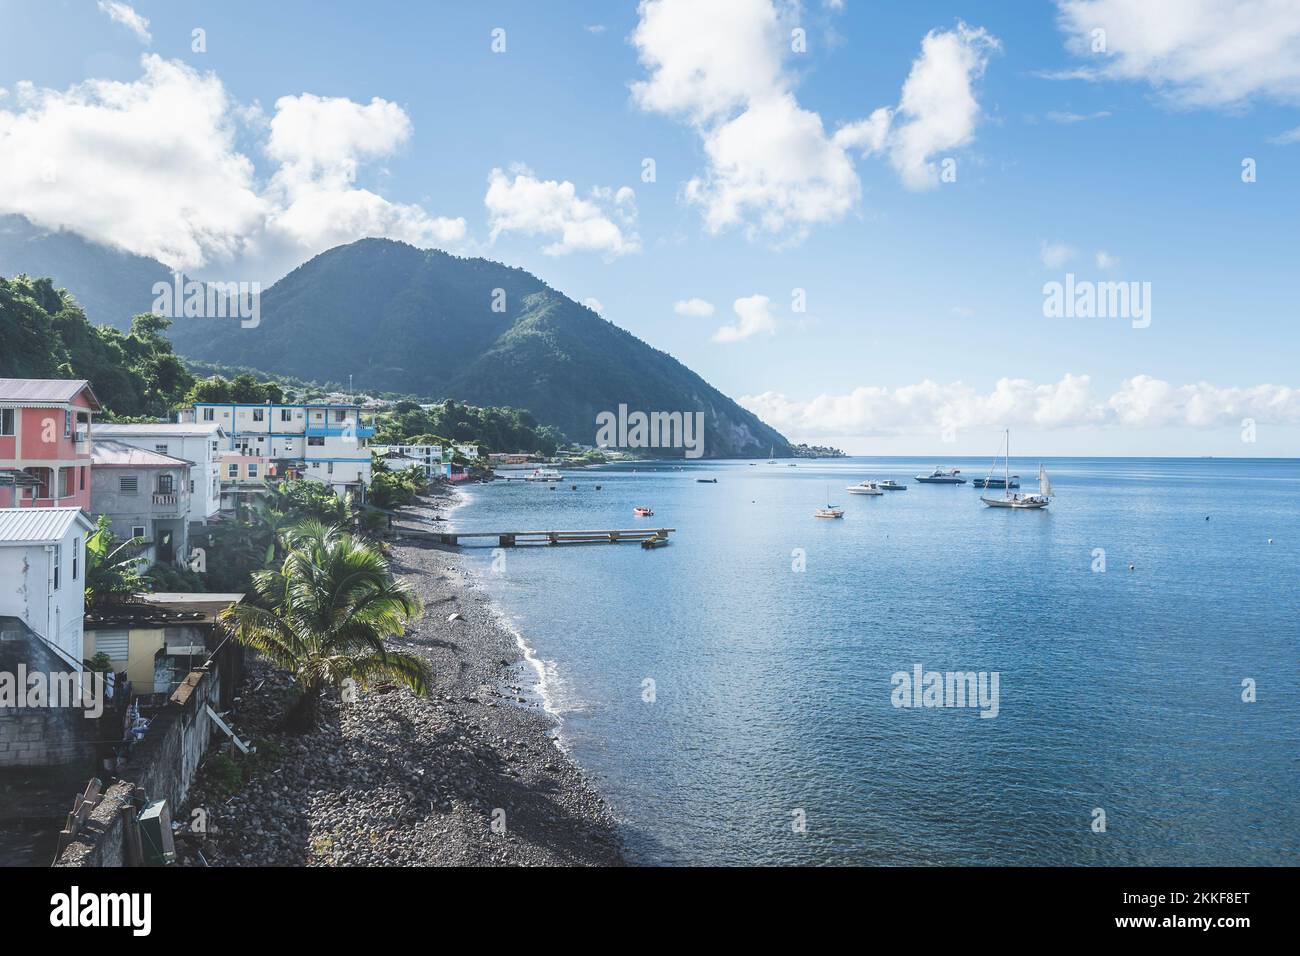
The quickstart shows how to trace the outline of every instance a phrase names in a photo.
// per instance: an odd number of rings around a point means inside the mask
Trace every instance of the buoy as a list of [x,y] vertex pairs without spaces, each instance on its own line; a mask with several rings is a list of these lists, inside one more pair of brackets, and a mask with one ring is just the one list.
[[1130,572],[1131,571],[1135,570],[1135,565],[1130,563],[1129,568]]
[[598,484],[596,485],[595,486],[595,490],[600,491],[602,486]]
[[576,484],[571,486],[571,490],[572,490],[576,491],[578,486]]
[[1274,542],[1274,539],[1269,537],[1268,542],[1271,546]]
[[1206,522],[1210,520],[1210,516],[1207,515],[1205,518]]

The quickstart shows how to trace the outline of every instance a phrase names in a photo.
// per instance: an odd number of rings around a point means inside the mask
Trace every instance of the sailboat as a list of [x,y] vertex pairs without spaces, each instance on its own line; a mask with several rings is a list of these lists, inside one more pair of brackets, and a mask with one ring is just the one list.
[[827,496],[828,500],[825,508],[819,508],[814,511],[814,517],[821,518],[842,519],[844,515],[844,511],[829,502],[829,488],[827,485]]
[[774,446],[771,446],[769,452],[769,459],[766,464],[776,464],[777,462],[774,456]]
[[[1040,462],[1039,477],[1039,494],[1013,493],[1011,489],[1011,477],[1009,473],[1009,428],[1005,434],[1006,456],[1004,464],[1003,487],[1006,489],[1002,498],[996,499],[981,496],[981,501],[989,507],[1028,510],[1035,510],[1045,508],[1049,505],[1052,492],[1051,485],[1044,468]],[[996,457],[990,469],[990,479],[996,462]]]

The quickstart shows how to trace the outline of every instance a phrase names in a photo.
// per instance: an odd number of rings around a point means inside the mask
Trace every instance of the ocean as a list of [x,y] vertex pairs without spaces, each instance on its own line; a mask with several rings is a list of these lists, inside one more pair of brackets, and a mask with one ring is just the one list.
[[[559,719],[559,738],[618,814],[632,859],[649,864],[896,865],[1251,865],[1300,863],[1300,591],[1300,461],[1286,460],[1162,459],[1045,459],[1056,497],[1041,513],[985,508],[972,486],[921,485],[911,479],[938,464],[983,477],[989,464],[968,459],[851,459],[763,462],[643,463],[569,472],[556,486],[512,481],[474,486],[450,520],[457,531],[673,527],[670,546],[648,552],[634,544],[465,549],[471,568],[537,663],[539,695]],[[909,489],[874,498],[848,495],[844,486],[866,478],[895,478]],[[847,512],[841,521],[812,517],[829,499]],[[1011,463],[1034,491],[1037,459]],[[653,518],[634,518],[638,504],[654,508]]]

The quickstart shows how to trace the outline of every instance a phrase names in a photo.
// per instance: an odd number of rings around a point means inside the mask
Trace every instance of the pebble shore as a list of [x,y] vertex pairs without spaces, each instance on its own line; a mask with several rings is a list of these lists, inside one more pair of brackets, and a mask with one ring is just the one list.
[[[181,838],[181,844],[196,846],[209,866],[621,865],[624,859],[612,812],[554,740],[555,723],[522,684],[527,678],[514,635],[496,619],[486,598],[463,570],[456,550],[400,536],[390,548],[393,573],[416,588],[426,612],[393,647],[428,658],[434,673],[431,695],[420,699],[404,689],[362,691],[354,703],[325,700],[320,728],[310,735],[288,735],[279,725],[291,679],[251,656],[242,695],[231,720],[242,737],[251,738],[260,750],[232,792],[228,775],[217,773],[210,753],[177,820],[193,821],[195,808],[203,808],[206,833]],[[396,528],[433,528],[454,491],[406,507]]]

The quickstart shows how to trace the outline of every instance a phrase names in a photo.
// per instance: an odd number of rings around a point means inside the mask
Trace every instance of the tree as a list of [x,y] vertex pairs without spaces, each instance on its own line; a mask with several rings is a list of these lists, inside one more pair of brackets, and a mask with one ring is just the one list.
[[255,572],[252,585],[259,602],[234,605],[221,612],[221,620],[231,627],[236,639],[294,675],[303,692],[286,717],[290,729],[306,733],[318,724],[320,697],[327,688],[341,689],[347,680],[363,687],[376,680],[398,682],[424,696],[433,677],[427,663],[415,656],[387,649],[384,639],[398,635],[421,613],[419,600],[407,585],[396,581],[378,548],[340,529],[309,520],[282,534],[286,555],[278,569]]
[[97,517],[97,530],[86,539],[85,610],[89,611],[101,609],[107,605],[124,601],[133,594],[148,589],[148,583],[139,575],[139,559],[136,552],[144,543],[144,538],[132,538],[119,543],[110,529],[110,522],[106,514]]

